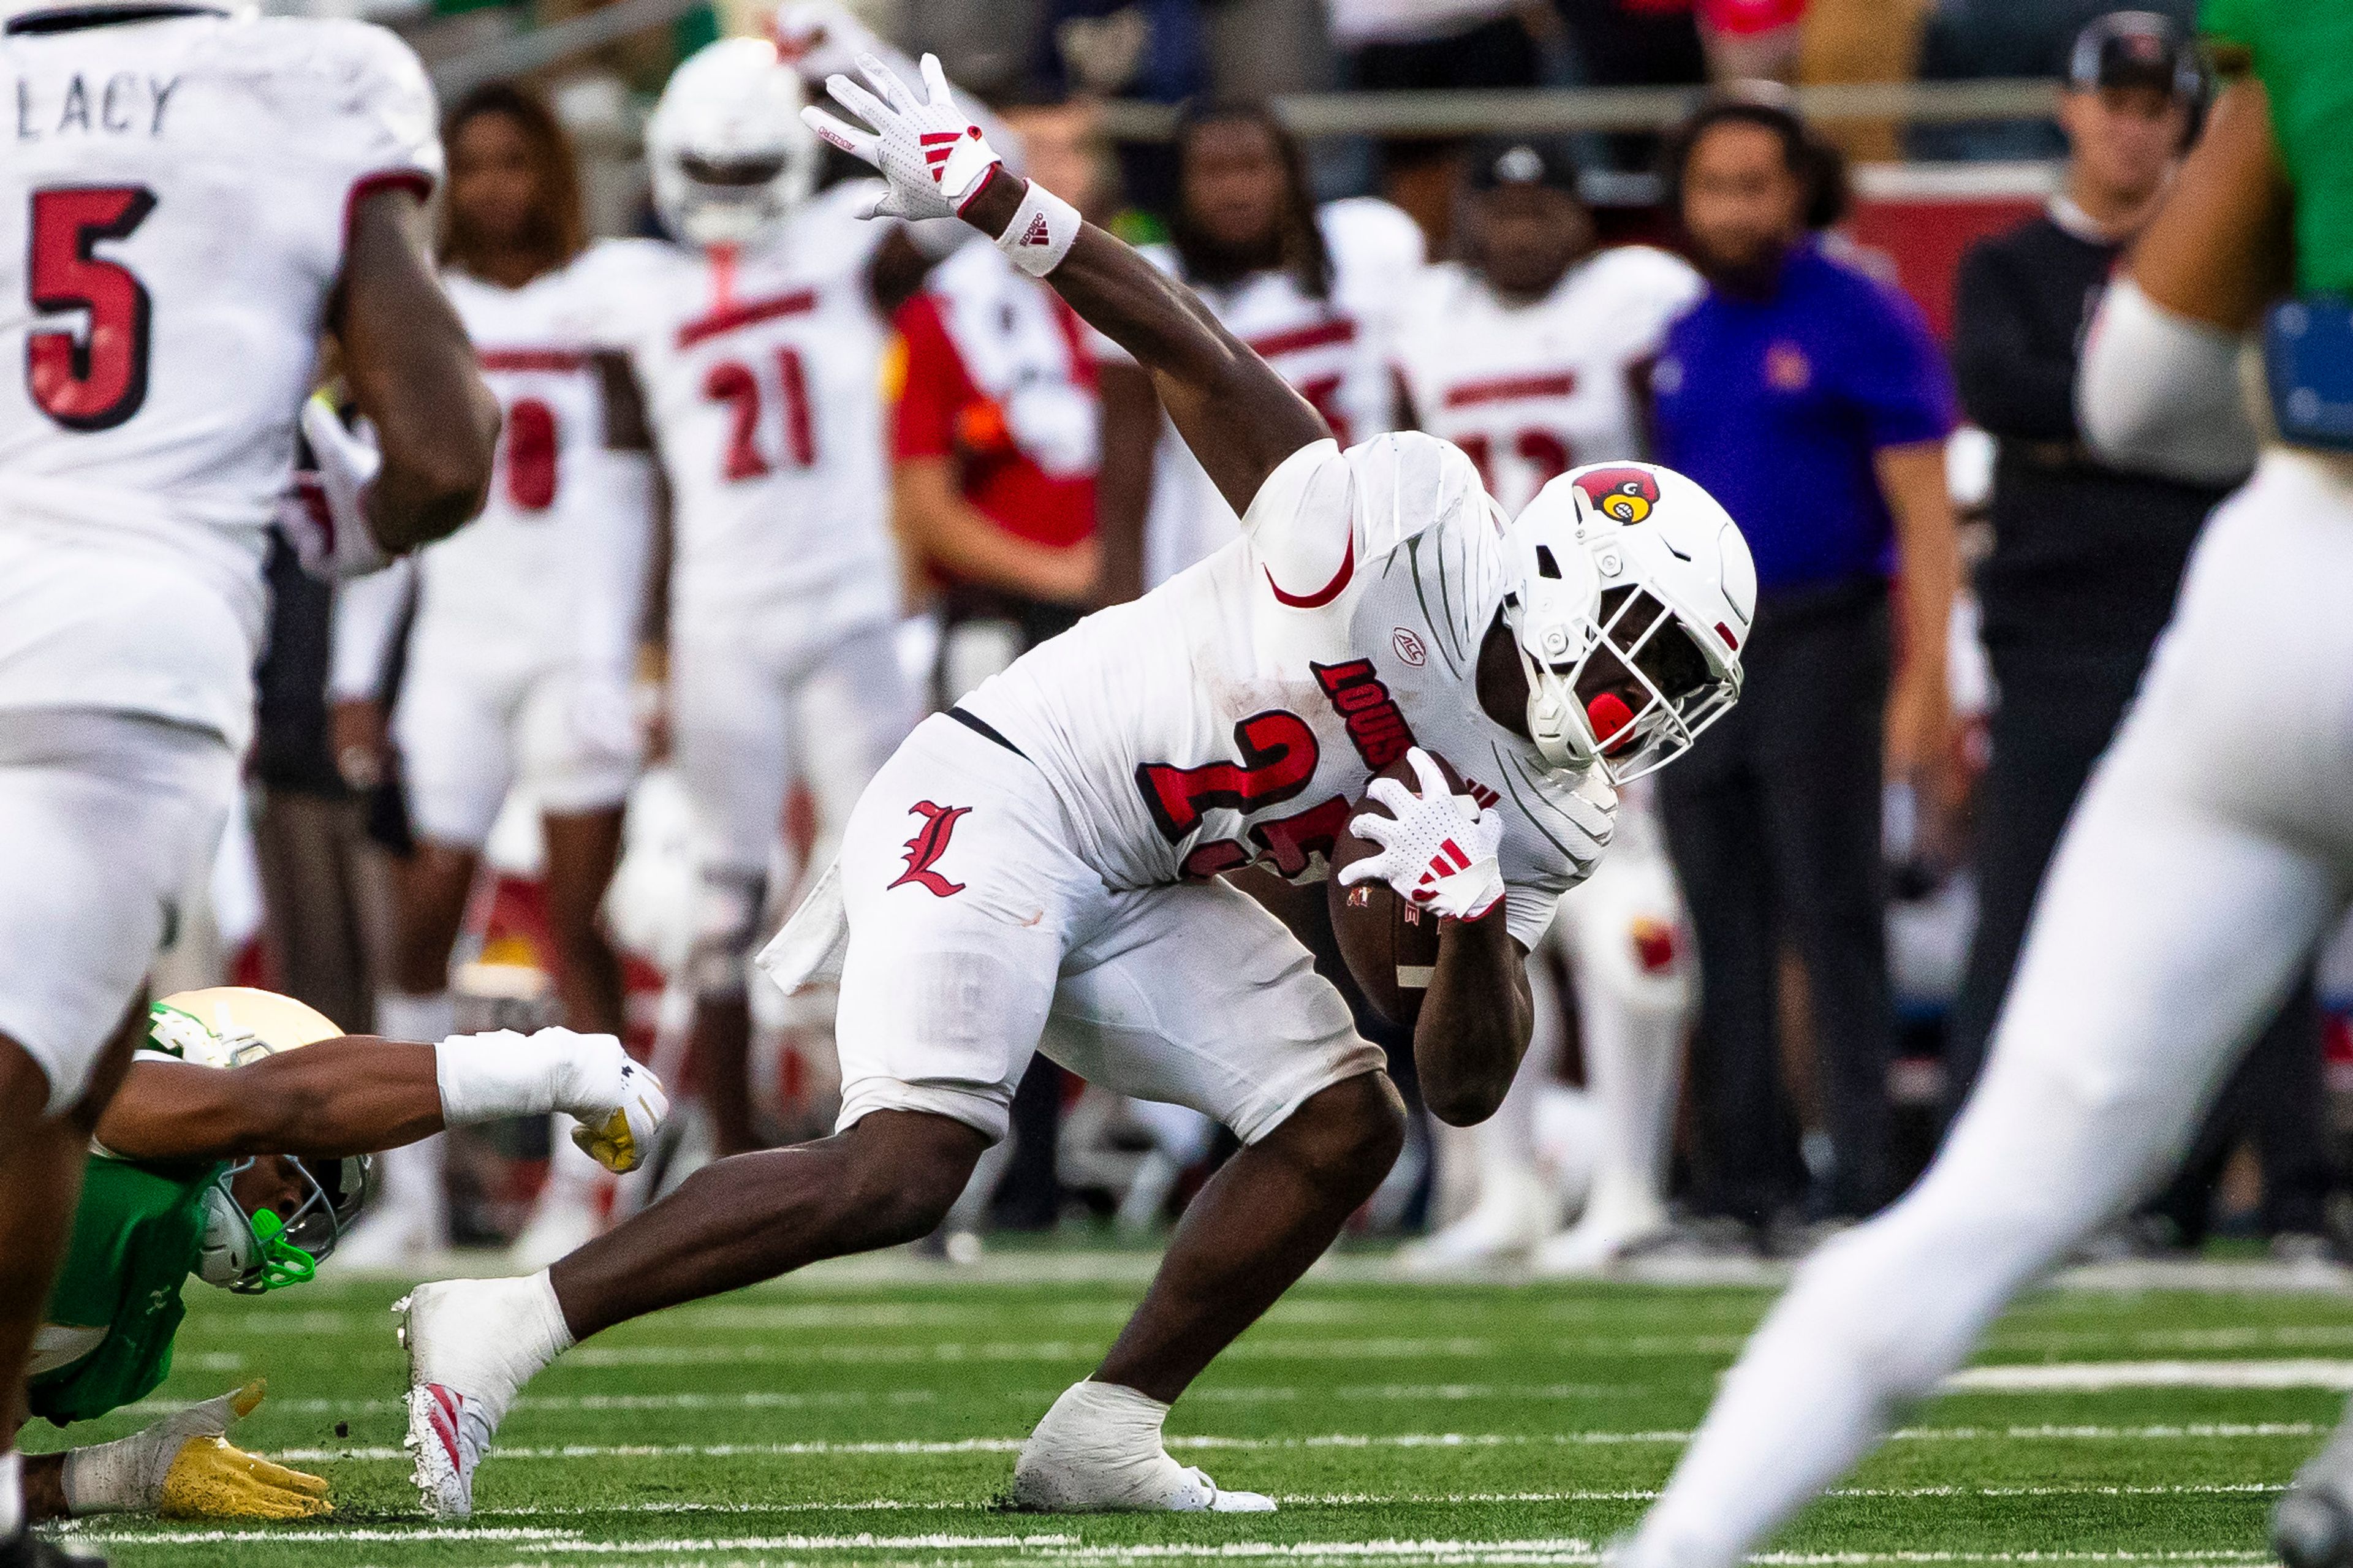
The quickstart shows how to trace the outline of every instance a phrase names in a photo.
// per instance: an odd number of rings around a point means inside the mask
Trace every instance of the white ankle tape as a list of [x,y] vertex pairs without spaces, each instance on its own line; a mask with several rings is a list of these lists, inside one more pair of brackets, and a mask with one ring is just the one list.
[[1075,208],[1032,180],[1011,222],[994,242],[1022,271],[1037,278],[1044,278],[1062,261],[1074,242],[1083,221]]

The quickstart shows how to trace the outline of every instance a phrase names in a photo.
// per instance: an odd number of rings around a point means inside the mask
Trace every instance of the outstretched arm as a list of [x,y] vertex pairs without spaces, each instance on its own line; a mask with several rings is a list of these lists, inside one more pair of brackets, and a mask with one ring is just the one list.
[[[920,100],[885,64],[869,56],[859,63],[873,91],[837,75],[827,83],[834,98],[874,128],[865,132],[814,107],[803,113],[818,134],[881,171],[891,192],[875,212],[913,219],[954,215],[998,241],[1018,262],[1043,276],[1082,318],[1117,342],[1145,368],[1179,433],[1237,513],[1246,511],[1266,477],[1299,448],[1331,437],[1321,416],[1260,358],[1230,335],[1192,293],[1109,233],[1082,221],[1064,203],[1031,204],[1029,183],[1006,170],[981,132],[955,103],[934,57],[923,60],[925,96]],[[1039,237],[1032,246],[1007,234],[1018,217]]]
[[[1300,447],[1332,436],[1322,416],[1260,357],[1233,337],[1192,292],[1107,231],[1084,224],[1069,253],[1046,279],[1083,319],[1120,344],[1150,374],[1155,391],[1182,437],[1237,514],[1246,511],[1267,476]],[[967,222],[994,237],[1011,223],[1028,191],[1028,182],[1000,171],[963,214]]]
[[231,1068],[143,1059],[133,1063],[97,1129],[97,1139],[111,1152],[137,1161],[193,1162],[277,1153],[335,1159],[404,1145],[444,1128],[434,1046],[345,1036]]
[[510,1116],[565,1110],[585,1124],[575,1141],[617,1172],[634,1168],[668,1109],[659,1080],[629,1060],[615,1037],[547,1028],[528,1036],[509,1032],[455,1036],[436,1045],[343,1036],[228,1068],[145,1058],[133,1063],[95,1131],[98,1142],[118,1155],[144,1162],[196,1162],[271,1154],[330,1160],[401,1146],[445,1128]]

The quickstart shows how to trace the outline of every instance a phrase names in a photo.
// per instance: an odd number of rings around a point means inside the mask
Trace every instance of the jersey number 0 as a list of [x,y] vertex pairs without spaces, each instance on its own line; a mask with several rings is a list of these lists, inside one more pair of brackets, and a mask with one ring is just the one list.
[[93,433],[120,426],[139,412],[148,389],[152,301],[142,283],[126,268],[94,255],[99,243],[127,238],[154,209],[157,198],[143,186],[51,187],[31,193],[26,293],[35,314],[86,313],[79,333],[70,326],[28,332],[26,341],[26,376],[31,398],[56,423],[70,430]]

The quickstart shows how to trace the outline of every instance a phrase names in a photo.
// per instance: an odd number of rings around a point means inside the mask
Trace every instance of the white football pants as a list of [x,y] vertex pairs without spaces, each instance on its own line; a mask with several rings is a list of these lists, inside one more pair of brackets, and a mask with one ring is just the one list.
[[1623,1560],[1632,1568],[1730,1568],[1871,1449],[1902,1412],[1960,1363],[2010,1299],[2163,1179],[2194,1134],[2208,1100],[2346,903],[2353,850],[2353,625],[2343,605],[2353,574],[2353,469],[2276,449],[2210,523],[2140,696],[2080,802],[2045,881],[1984,1076],[1936,1162],[1905,1199],[1809,1260],[1728,1378],[1706,1422]]

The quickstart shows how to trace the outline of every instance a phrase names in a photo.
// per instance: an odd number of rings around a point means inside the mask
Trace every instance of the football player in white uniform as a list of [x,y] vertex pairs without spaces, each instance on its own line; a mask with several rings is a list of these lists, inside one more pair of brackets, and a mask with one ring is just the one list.
[[[1500,506],[1516,516],[1551,479],[1575,467],[1643,456],[1642,380],[1671,321],[1698,299],[1704,285],[1694,268],[1663,250],[1632,245],[1597,251],[1574,163],[1551,143],[1502,139],[1474,148],[1468,172],[1467,259],[1429,268],[1406,298],[1395,340],[1396,364],[1412,426],[1446,437],[1471,457]],[[1551,1076],[1561,1031],[1541,1025],[1514,1093],[1474,1137],[1481,1171],[1478,1201],[1460,1220],[1399,1256],[1409,1268],[1450,1268],[1536,1252],[1540,1270],[1568,1273],[1605,1266],[1667,1226],[1664,1185],[1683,1042],[1695,987],[1694,950],[1646,785],[1623,791],[1611,852],[1553,928],[1552,937],[1575,982],[1586,1079],[1605,1132],[1590,1153],[1591,1182],[1577,1226],[1547,1242],[1564,1199],[1539,1173],[1535,1107]]]
[[[2251,479],[2210,519],[2136,702],[2075,808],[2042,886],[1984,1074],[1929,1170],[1897,1205],[1814,1254],[1726,1377],[1704,1424],[1635,1537],[1612,1555],[1629,1568],[1731,1568],[1874,1447],[1891,1426],[1967,1357],[1998,1311],[2096,1229],[2126,1213],[2176,1168],[2228,1071],[2346,910],[2353,876],[2352,629],[2340,607],[2353,572],[2353,459],[2343,447],[2343,407],[2299,379],[2343,375],[2341,345],[2298,363],[2315,314],[2334,310],[2342,345],[2344,296],[2315,292],[2309,302],[2277,303],[2265,348],[2277,429]],[[2238,395],[2241,342],[2293,283],[2344,270],[2341,249],[2317,259],[2284,240],[2313,207],[2291,177],[2298,161],[2332,156],[2334,183],[2313,196],[2343,217],[2343,109],[2291,121],[2253,80],[2221,92],[2201,139],[2104,298],[2090,331],[2076,391],[2087,438],[2114,459],[2187,478],[2227,474],[2244,435]],[[2340,1568],[2353,1561],[2353,1423],[2302,1469],[2274,1514],[2272,1544],[2289,1568]],[[2285,5],[2245,8],[2232,19],[2263,35],[2255,68],[2318,85],[2336,106],[2340,65],[2293,32],[2344,26],[2339,14]]]
[[[385,31],[349,22],[237,18],[205,4],[0,3],[0,73],[12,81],[16,129],[0,186],[0,1082],[1,1435],[21,1418],[25,1363],[74,1205],[84,1143],[143,1026],[142,980],[191,871],[210,857],[248,737],[264,605],[263,563],[322,331],[332,333],[357,403],[383,435],[383,459],[371,479],[340,463],[328,471],[332,522],[310,540],[313,558],[351,560],[415,546],[451,531],[480,504],[497,415],[417,235],[420,203],[440,169],[430,91],[414,54]],[[51,1562],[54,1551],[23,1534],[18,1457],[0,1450],[0,1564]]]
[[[879,372],[890,337],[888,315],[927,264],[902,226],[857,221],[880,187],[859,180],[811,194],[821,148],[797,117],[804,90],[771,41],[735,37],[707,46],[675,72],[647,130],[656,205],[679,243],[623,239],[596,247],[584,261],[607,340],[635,369],[672,500],[673,559],[669,591],[670,721],[674,755],[697,817],[702,909],[686,980],[694,993],[693,1073],[722,1154],[758,1147],[746,1068],[751,1023],[745,985],[791,782],[803,777],[818,798],[822,842],[836,836],[859,792],[915,722],[919,700],[899,665],[892,635],[901,609],[900,569],[889,529],[890,482]],[[799,27],[800,59],[824,59],[868,34],[833,7],[797,7],[781,24]]]
[[[1409,216],[1382,201],[1362,198],[1314,205],[1299,142],[1264,105],[1239,103],[1196,107],[1181,120],[1176,143],[1180,183],[1170,242],[1146,248],[1147,257],[1180,279],[1232,335],[1265,361],[1317,409],[1344,447],[1399,426],[1389,346],[1395,311],[1424,259],[1424,237]],[[1240,536],[1237,513],[1176,430],[1152,405],[1150,380],[1113,346],[1104,347],[1106,542],[1115,563],[1116,597],[1158,584]]]
[[[376,1027],[399,1039],[439,1039],[456,1026],[448,968],[489,834],[512,785],[519,785],[541,812],[553,976],[567,1026],[586,1033],[622,1033],[622,968],[598,915],[621,848],[622,803],[636,774],[640,744],[631,692],[652,533],[650,459],[627,367],[595,350],[594,300],[572,265],[586,245],[575,162],[564,129],[542,101],[510,84],[491,84],[456,105],[443,128],[450,171],[438,244],[445,281],[503,413],[496,475],[482,515],[460,533],[348,588],[339,600],[335,650],[338,749],[382,741],[381,668],[406,590],[415,591],[405,670],[391,723],[417,848],[399,867],[390,988],[377,999]],[[348,1242],[347,1257],[374,1267],[446,1244],[438,1142],[405,1146],[380,1163],[383,1193]],[[596,1169],[556,1141],[554,1171],[520,1248],[534,1262],[549,1261],[593,1234]]]
[[[1442,922],[1416,1047],[1427,1101],[1463,1124],[1490,1115],[1510,1085],[1531,1026],[1524,954],[1609,838],[1613,776],[1661,764],[1734,701],[1755,585],[1745,545],[1719,508],[1679,475],[1635,470],[1619,508],[1563,482],[1552,505],[1507,528],[1460,451],[1426,435],[1384,437],[1343,453],[1316,412],[1177,284],[1040,187],[1008,174],[926,56],[922,97],[875,59],[828,85],[873,132],[811,110],[811,124],[887,174],[883,214],[962,216],[1153,372],[1162,400],[1244,521],[1244,536],[1150,595],[1082,621],[916,730],[860,799],[836,864],[762,960],[788,988],[839,963],[843,1111],[833,1138],[706,1165],[667,1200],[536,1277],[423,1286],[404,1303],[417,1483],[438,1515],[470,1512],[473,1472],[523,1382],[579,1338],[657,1309],[933,1230],[1005,1126],[1016,1080],[1037,1048],[1113,1091],[1186,1104],[1232,1127],[1245,1145],[1193,1201],[1148,1295],[1095,1374],[1061,1395],[1023,1450],[1015,1499],[1050,1510],[1264,1510],[1168,1458],[1159,1435],[1169,1403],[1321,1253],[1394,1160],[1404,1113],[1377,1054],[1283,926],[1218,873],[1255,863],[1314,881],[1350,828],[1381,844],[1343,879],[1380,879]],[[1691,562],[1670,608],[1651,594],[1647,573],[1670,542]],[[1391,816],[1353,814],[1374,772],[1404,761],[1420,783],[1371,785]],[[1466,794],[1455,795],[1422,745],[1461,764]]]

